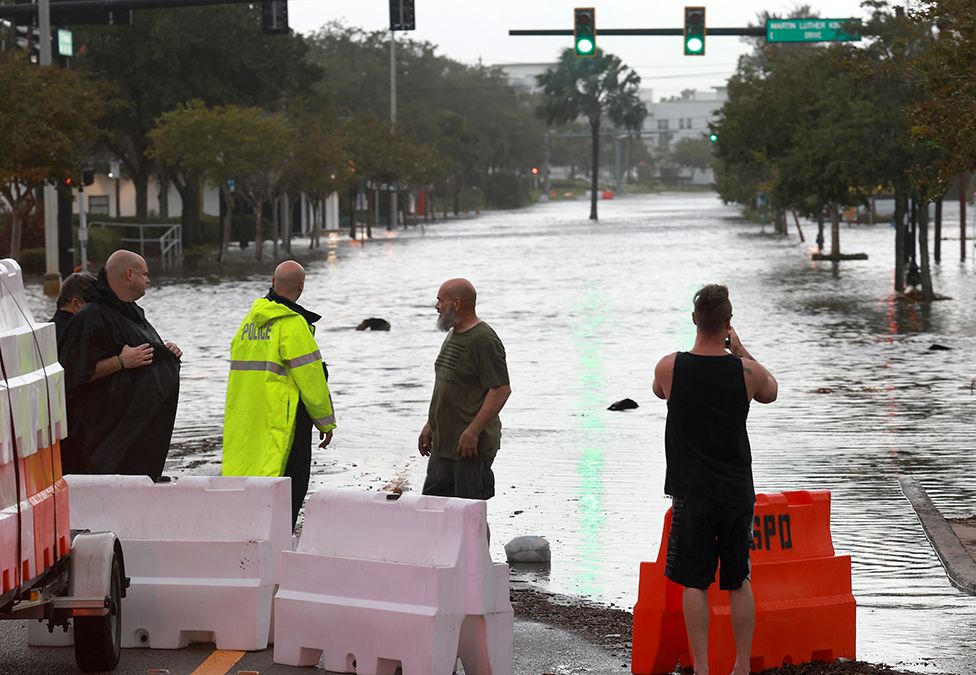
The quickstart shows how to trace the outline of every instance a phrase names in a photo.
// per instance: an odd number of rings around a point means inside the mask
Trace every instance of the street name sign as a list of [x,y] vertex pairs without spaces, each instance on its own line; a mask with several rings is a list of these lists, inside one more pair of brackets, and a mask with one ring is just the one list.
[[808,19],[768,19],[766,23],[766,39],[768,43],[779,42],[820,42],[843,41],[861,41],[860,31],[861,23],[860,19],[826,19],[810,18]]
[[69,57],[73,56],[73,35],[71,30],[63,29],[57,29],[57,35],[58,55],[64,57]]

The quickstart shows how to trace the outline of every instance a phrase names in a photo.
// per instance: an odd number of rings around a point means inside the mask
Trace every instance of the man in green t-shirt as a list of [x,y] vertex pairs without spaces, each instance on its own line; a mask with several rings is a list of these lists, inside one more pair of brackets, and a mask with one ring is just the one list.
[[494,495],[494,477],[491,467],[501,442],[501,423],[498,415],[511,393],[504,346],[492,328],[476,315],[476,289],[465,279],[451,279],[442,284],[437,294],[438,327],[448,333],[435,363],[435,383],[426,423],[419,437],[418,446],[421,455],[429,457],[423,494],[474,499],[488,499]]

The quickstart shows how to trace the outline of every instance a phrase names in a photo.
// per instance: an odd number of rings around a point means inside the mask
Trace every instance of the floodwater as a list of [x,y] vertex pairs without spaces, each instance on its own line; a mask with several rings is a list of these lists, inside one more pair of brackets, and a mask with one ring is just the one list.
[[[579,200],[387,233],[363,245],[340,236],[328,241],[328,252],[309,265],[303,304],[324,315],[316,335],[328,362],[339,424],[333,446],[316,454],[312,487],[377,488],[404,480],[408,489],[419,490],[425,467],[415,448],[432,385],[433,362],[443,336],[435,329],[434,297],[440,282],[455,275],[469,277],[479,290],[479,313],[500,335],[507,347],[513,394],[503,413],[504,443],[495,466],[498,495],[489,505],[493,556],[503,560],[502,543],[519,534],[543,534],[552,544],[553,564],[542,581],[549,589],[628,607],[636,601],[639,562],[656,558],[665,509],[663,435],[666,406],[650,393],[653,366],[662,354],[692,345],[691,298],[701,284],[720,280],[731,287],[735,325],[745,344],[780,380],[780,399],[771,406],[753,405],[750,426],[757,491],[828,489],[832,491],[832,531],[836,551],[852,555],[854,592],[858,603],[858,658],[922,671],[967,672],[973,669],[972,636],[976,634],[976,599],[951,587],[896,479],[903,473],[918,476],[944,514],[955,516],[976,512],[974,436],[976,321],[976,271],[972,262],[959,263],[958,212],[947,204],[943,263],[934,273],[937,290],[954,299],[923,307],[892,299],[893,231],[889,225],[842,227],[842,250],[869,253],[869,260],[833,264],[808,259],[815,227],[805,222],[807,244],[762,233],[710,193],[629,197],[600,204],[600,224],[587,221],[588,205]],[[185,352],[176,440],[220,439],[229,340],[248,306],[268,287],[271,265],[238,267],[220,278],[202,265],[168,276],[158,272],[142,305],[163,337],[177,342]],[[217,473],[218,451],[212,447],[173,458],[168,473]],[[391,321],[389,333],[354,332],[361,319],[376,316]],[[635,411],[608,412],[607,405],[627,396],[641,404]],[[35,314],[50,312],[53,305],[30,287]],[[934,342],[953,349],[929,351]]]

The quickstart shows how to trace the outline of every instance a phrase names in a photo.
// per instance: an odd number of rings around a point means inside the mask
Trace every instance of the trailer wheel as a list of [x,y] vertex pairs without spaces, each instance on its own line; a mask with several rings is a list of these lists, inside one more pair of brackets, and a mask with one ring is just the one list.
[[111,573],[111,588],[109,612],[103,616],[74,616],[74,644],[76,663],[82,672],[94,672],[114,670],[119,662],[121,646],[122,578],[120,561],[117,553],[113,553]]

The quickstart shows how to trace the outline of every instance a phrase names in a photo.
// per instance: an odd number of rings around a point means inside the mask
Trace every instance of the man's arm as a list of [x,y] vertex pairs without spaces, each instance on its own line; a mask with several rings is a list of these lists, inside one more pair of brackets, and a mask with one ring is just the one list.
[[124,346],[118,355],[111,356],[100,360],[96,363],[93,375],[88,381],[93,382],[125,369],[135,369],[151,365],[153,357],[153,349],[149,343],[145,343],[136,347]]
[[743,358],[743,370],[752,391],[752,398],[758,402],[766,404],[774,402],[778,396],[778,384],[776,380],[768,370],[756,361],[750,358]]
[[511,393],[511,385],[502,385],[489,389],[482,405],[475,417],[459,437],[458,446],[458,454],[463,458],[474,458],[478,456],[478,450],[477,443],[479,435],[486,425],[500,413]]
[[428,420],[425,424],[418,438],[418,450],[422,456],[429,456],[432,448],[432,429]]
[[778,397],[778,384],[776,380],[768,370],[756,361],[742,343],[734,328],[730,327],[729,338],[731,353],[742,358],[743,370],[747,386],[747,391],[751,400],[755,400],[760,403],[773,403]]
[[[336,420],[329,387],[326,377],[321,353],[311,331],[305,321],[297,316],[281,320],[277,329],[280,333],[279,354],[287,369],[289,375],[298,387],[301,399],[314,425],[320,431],[320,439],[326,439],[326,435],[336,428]],[[332,440],[330,435],[327,442]]]
[[654,370],[654,379],[652,385],[652,391],[659,399],[667,399],[670,394],[671,385],[673,374],[675,354],[672,353],[660,359]]

